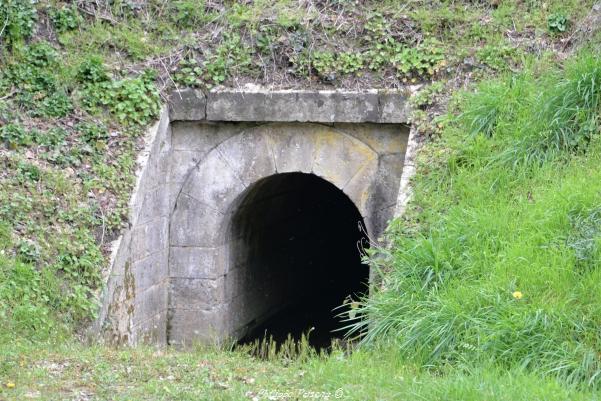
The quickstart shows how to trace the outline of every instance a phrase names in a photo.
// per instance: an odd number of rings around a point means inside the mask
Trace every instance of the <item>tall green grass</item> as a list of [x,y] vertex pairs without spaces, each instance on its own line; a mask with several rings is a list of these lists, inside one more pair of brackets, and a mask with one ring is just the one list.
[[407,358],[435,370],[451,366],[471,366],[475,363],[490,363],[507,368],[523,368],[575,384],[597,387],[601,382],[601,233],[599,219],[601,202],[601,142],[598,137],[601,93],[601,60],[593,54],[580,54],[562,68],[546,69],[535,66],[517,76],[482,84],[477,92],[464,98],[458,119],[440,140],[425,149],[415,185],[414,207],[406,221],[397,221],[390,227],[391,249],[379,249],[372,254],[372,267],[382,273],[382,286],[361,303],[357,319],[348,321],[356,333],[369,328],[362,337],[363,345],[389,341]]

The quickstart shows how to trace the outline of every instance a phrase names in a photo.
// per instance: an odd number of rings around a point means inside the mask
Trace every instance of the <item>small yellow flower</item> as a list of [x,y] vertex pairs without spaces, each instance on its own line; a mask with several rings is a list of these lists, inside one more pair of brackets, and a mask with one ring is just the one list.
[[521,291],[514,291],[512,294],[513,298],[518,300],[521,299],[522,299],[523,295]]
[[13,382],[8,382],[7,384],[6,382],[6,387],[9,388],[15,388],[15,383]]

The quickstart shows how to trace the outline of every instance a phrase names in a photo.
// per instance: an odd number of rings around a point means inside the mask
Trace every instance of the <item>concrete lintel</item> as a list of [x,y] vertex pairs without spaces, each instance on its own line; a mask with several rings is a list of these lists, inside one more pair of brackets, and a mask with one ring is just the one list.
[[195,121],[204,120],[206,116],[206,97],[202,91],[189,88],[177,90],[172,92],[169,98],[169,116],[171,121]]
[[[323,90],[319,91],[303,90],[277,90],[254,86],[241,88],[215,88],[205,96],[196,90],[188,89],[174,92],[170,98],[171,120],[196,120],[217,121],[296,122],[341,123],[408,123],[408,100],[412,92],[412,88],[401,90],[378,90],[374,89],[361,91],[343,90]],[[207,110],[204,115],[200,110]]]

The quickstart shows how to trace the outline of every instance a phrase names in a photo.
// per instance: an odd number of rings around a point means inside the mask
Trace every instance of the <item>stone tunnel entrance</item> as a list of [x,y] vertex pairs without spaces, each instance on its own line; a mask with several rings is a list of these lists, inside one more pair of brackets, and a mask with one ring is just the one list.
[[[180,346],[255,338],[267,332],[277,339],[316,327],[309,337],[317,346],[330,344],[331,330],[341,326],[331,309],[342,304],[345,297],[365,291],[370,269],[362,265],[357,244],[365,233],[377,242],[397,207],[409,132],[405,100],[411,90],[323,91],[244,89],[220,88],[205,94],[192,88],[174,93],[159,122],[145,136],[146,148],[138,155],[140,169],[130,204],[130,226],[115,243],[102,306],[94,329],[116,342],[134,344],[141,341]],[[364,231],[359,231],[359,223],[364,223]]]
[[233,323],[244,343],[270,336],[279,343],[289,336],[296,339],[310,331],[309,344],[320,348],[329,346],[332,336],[341,337],[343,332],[335,331],[343,326],[336,310],[349,297],[355,299],[368,288],[369,268],[361,263],[362,247],[367,245],[362,217],[352,201],[337,187],[316,175],[300,173],[283,173],[262,179],[251,186],[242,194],[231,221],[230,233],[232,237],[230,254],[232,271],[228,275],[237,276],[236,280],[225,280],[231,283],[236,306],[236,314]]

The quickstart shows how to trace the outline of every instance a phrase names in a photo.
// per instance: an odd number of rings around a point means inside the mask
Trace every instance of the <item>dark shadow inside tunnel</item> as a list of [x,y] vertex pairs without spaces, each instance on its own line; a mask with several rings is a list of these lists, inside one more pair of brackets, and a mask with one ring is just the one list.
[[230,229],[230,270],[226,277],[226,287],[231,297],[230,310],[234,332],[241,344],[271,337],[277,342],[283,341],[290,335],[294,340],[310,331],[309,342],[312,346],[322,349],[329,346],[333,338],[343,337],[345,331],[339,330],[345,325],[338,316],[342,309],[333,310],[351,298],[355,298],[366,291],[369,278],[369,268],[361,262],[362,248],[367,245],[362,217],[352,201],[337,187],[316,175],[300,173],[285,173],[271,176],[256,182],[241,195],[233,214]]

